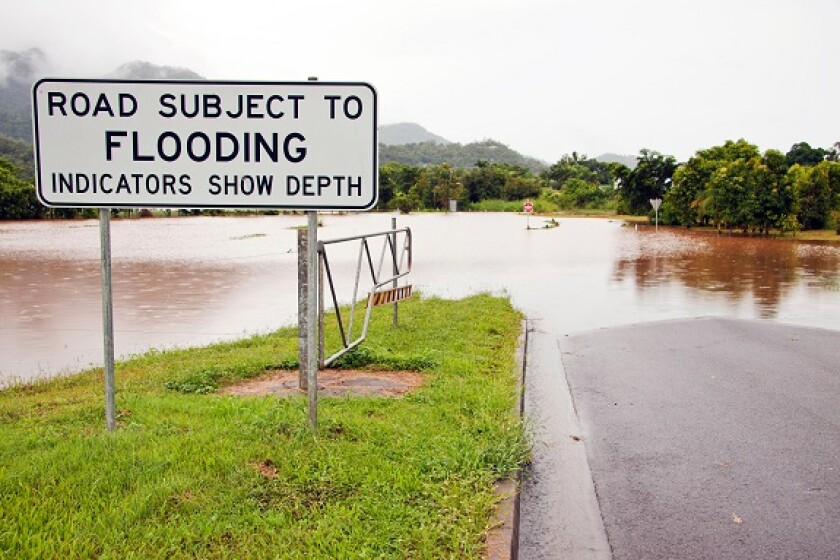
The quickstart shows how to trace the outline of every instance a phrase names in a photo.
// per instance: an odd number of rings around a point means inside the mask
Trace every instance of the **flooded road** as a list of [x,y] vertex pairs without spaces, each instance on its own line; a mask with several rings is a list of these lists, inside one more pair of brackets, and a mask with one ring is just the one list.
[[[458,297],[481,291],[509,294],[515,305],[556,333],[564,333],[664,319],[705,316],[765,319],[840,330],[840,245],[798,244],[779,240],[694,235],[686,232],[624,227],[619,221],[567,218],[557,228],[525,230],[526,217],[512,214],[419,214],[397,217],[399,227],[412,227],[415,253],[410,283],[427,295]],[[295,324],[297,310],[296,227],[306,223],[303,216],[120,219],[112,222],[113,281],[116,353],[123,356],[153,348],[202,344]],[[77,370],[102,361],[101,306],[98,221],[0,222],[0,383]],[[320,238],[329,239],[389,229],[391,215],[369,213],[358,215],[321,215]],[[358,248],[354,245],[329,254],[336,273],[350,283]],[[541,227],[546,220],[531,216],[531,227]]]

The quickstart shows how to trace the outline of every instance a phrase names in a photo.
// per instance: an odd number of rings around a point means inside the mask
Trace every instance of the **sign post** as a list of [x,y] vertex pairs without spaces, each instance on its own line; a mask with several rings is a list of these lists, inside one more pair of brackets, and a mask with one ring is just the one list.
[[103,311],[106,381],[106,414],[109,430],[115,426],[113,388],[113,329],[110,254],[110,208],[165,208],[274,209],[307,211],[307,290],[312,290],[305,336],[310,347],[306,360],[307,376],[311,426],[316,428],[318,342],[317,329],[317,218],[318,210],[363,211],[375,207],[378,193],[377,93],[369,83],[325,82],[146,81],[43,79],[33,86],[33,125],[35,144],[37,194],[42,203],[49,207],[99,208],[102,247]]
[[655,211],[655,232],[658,232],[658,211],[663,200],[659,198],[649,199],[650,204],[651,204]]
[[114,431],[116,427],[115,402],[114,347],[113,310],[112,287],[111,258],[110,223],[110,209],[103,208],[99,210],[101,259],[101,272],[103,323],[104,372],[105,382],[105,395],[106,403],[105,407],[106,425],[108,431]]
[[318,346],[319,339],[318,330],[319,317],[318,310],[318,267],[317,244],[317,229],[318,223],[317,211],[307,211],[307,235],[308,239],[307,252],[307,297],[308,301],[307,312],[306,334],[308,349],[306,356],[306,364],[300,364],[306,369],[307,386],[308,420],[313,432],[317,431],[317,377],[320,353]]

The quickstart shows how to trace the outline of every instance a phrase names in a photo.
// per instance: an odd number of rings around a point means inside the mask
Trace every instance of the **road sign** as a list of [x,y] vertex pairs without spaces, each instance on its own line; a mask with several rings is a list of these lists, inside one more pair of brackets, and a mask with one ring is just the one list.
[[658,211],[662,203],[662,199],[659,198],[649,199],[650,204],[651,204],[655,211],[655,231],[659,232],[658,231]]
[[33,118],[37,165],[38,196],[47,206],[116,208],[165,207],[204,208],[261,208],[311,210],[368,210],[376,204],[378,192],[377,131],[377,96],[373,86],[363,83],[294,82],[135,81],[45,79],[33,87]]
[[533,205],[530,201],[526,201],[523,206],[523,208],[524,212],[529,214],[533,212]]

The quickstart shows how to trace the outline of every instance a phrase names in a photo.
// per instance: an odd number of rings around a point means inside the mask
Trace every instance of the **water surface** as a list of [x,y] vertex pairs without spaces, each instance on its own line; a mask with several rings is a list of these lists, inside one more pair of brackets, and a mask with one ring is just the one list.
[[[618,221],[576,218],[561,219],[558,228],[526,230],[526,217],[512,214],[421,214],[397,217],[399,226],[412,227],[415,253],[410,282],[425,294],[458,297],[482,291],[508,294],[519,308],[550,330],[563,333],[662,319],[716,315],[771,320],[840,330],[840,246],[795,243],[782,240],[732,237],[627,227]],[[118,356],[148,349],[200,344],[271,330],[297,321],[296,230],[306,222],[303,216],[262,216],[137,219],[112,221],[115,343]],[[101,305],[98,221],[0,222],[0,383],[76,370],[102,360]],[[320,238],[329,239],[389,229],[392,215],[371,213],[352,215],[321,215]],[[330,261],[341,280],[341,299],[350,299],[358,245],[331,248]],[[546,220],[531,216],[529,225],[540,227]]]

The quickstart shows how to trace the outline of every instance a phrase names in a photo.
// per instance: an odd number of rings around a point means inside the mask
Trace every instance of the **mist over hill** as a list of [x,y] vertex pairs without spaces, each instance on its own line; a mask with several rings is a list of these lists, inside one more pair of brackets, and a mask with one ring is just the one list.
[[[517,165],[538,173],[547,167],[547,163],[524,155],[497,141],[490,139],[464,144],[454,143],[428,130],[416,123],[398,123],[380,126],[378,131],[380,144],[380,163],[397,162],[415,165],[430,165],[446,163],[456,167],[473,167],[480,161]],[[32,145],[32,124],[31,93],[33,84],[38,80],[53,73],[48,57],[43,51],[37,48],[20,51],[0,50],[0,134]],[[198,80],[205,78],[188,68],[158,65],[145,61],[131,61],[120,66],[101,78],[127,80]],[[30,162],[23,157],[21,145],[5,142],[1,147],[9,158],[24,164]]]
[[[32,143],[31,91],[35,82],[49,74],[51,70],[49,60],[43,51],[37,48],[14,52],[0,49],[0,134],[29,143]],[[187,68],[156,65],[145,61],[133,61],[122,65],[102,78],[126,80],[142,80],[165,79],[195,80],[204,79],[201,75]]]
[[19,52],[0,50],[0,133],[15,139],[31,142],[31,90],[33,83],[47,71],[48,65],[46,55],[39,49],[34,48]]
[[491,139],[465,144],[451,142],[429,131],[417,123],[397,123],[379,126],[380,163],[394,162],[415,165],[437,165],[447,163],[454,167],[467,168],[474,167],[480,161],[491,163],[505,163],[523,167],[537,173],[546,168],[547,164],[535,158],[525,156],[503,144]]
[[467,168],[475,167],[479,161],[484,161],[490,163],[505,163],[523,167],[535,173],[539,173],[548,167],[546,163],[535,158],[525,156],[503,144],[493,140],[487,140],[465,144],[454,143],[442,144],[431,142],[415,143],[389,146],[380,144],[379,157],[381,163],[394,162],[415,165],[437,165],[447,163],[454,167]]
[[442,137],[432,133],[418,124],[414,123],[399,123],[393,124],[381,125],[378,130],[380,144],[389,145],[399,145],[432,142],[438,144],[450,144],[450,141]]
[[123,80],[202,80],[206,78],[191,70],[186,68],[156,65],[145,61],[134,61],[123,64],[107,76],[109,78]]
[[593,158],[597,161],[605,163],[620,163],[625,165],[631,169],[635,168],[637,164],[637,156],[633,155],[623,155],[611,153],[605,153]]

